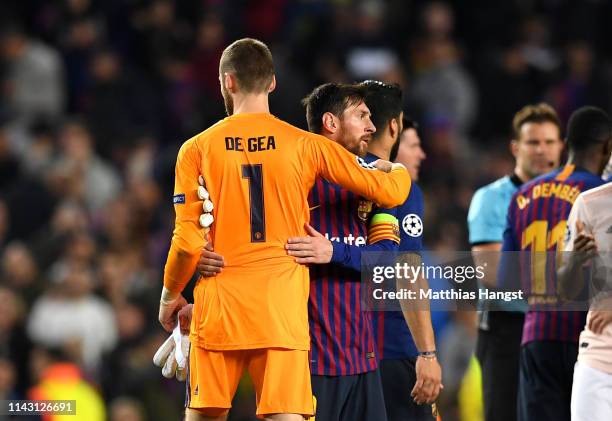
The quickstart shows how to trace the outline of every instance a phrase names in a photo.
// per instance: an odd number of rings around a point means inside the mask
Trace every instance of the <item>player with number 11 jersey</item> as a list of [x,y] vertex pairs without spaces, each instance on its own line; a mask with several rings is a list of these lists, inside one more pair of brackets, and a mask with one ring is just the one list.
[[[569,147],[568,163],[562,168],[541,176],[523,185],[512,197],[507,216],[508,221],[504,234],[501,260],[498,271],[498,281],[503,287],[520,280],[528,296],[529,309],[525,317],[521,346],[518,403],[518,417],[520,421],[570,420],[569,404],[574,367],[578,351],[578,340],[586,318],[586,312],[570,311],[560,300],[557,285],[557,252],[562,252],[567,229],[567,223],[572,205],[580,193],[599,186],[605,182],[599,177],[609,158],[612,141],[612,122],[604,111],[593,107],[583,107],[572,114],[568,123],[566,143]],[[519,265],[510,265],[512,251],[522,252],[518,259]]]
[[[530,277],[529,294],[532,302],[555,304],[557,293],[555,285],[555,263],[551,252],[562,250],[567,220],[573,203],[580,193],[603,184],[603,180],[598,176],[569,164],[562,168],[539,177],[523,186],[514,195],[509,206],[508,222],[501,251],[531,251],[539,253],[531,259],[531,263],[540,263],[548,257],[551,261],[544,264],[535,264]],[[538,311],[532,310],[527,313],[523,330],[522,345],[537,340],[552,340],[577,342],[579,334],[584,325],[585,312],[555,311]],[[506,275],[509,269],[505,267]]]

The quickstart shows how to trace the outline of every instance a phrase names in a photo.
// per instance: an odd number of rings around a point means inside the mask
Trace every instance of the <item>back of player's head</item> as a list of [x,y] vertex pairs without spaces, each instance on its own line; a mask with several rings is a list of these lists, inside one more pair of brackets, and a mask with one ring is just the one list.
[[561,135],[561,123],[558,115],[554,108],[545,103],[540,103],[533,105],[526,105],[514,115],[513,122],[513,135],[515,140],[519,140],[522,126],[528,123],[543,123],[548,122],[553,124],[559,129],[559,135]]
[[366,94],[365,101],[371,113],[371,119],[377,130],[373,135],[373,139],[379,137],[385,132],[384,128],[390,120],[397,118],[398,120],[402,110],[402,91],[398,84],[387,84],[379,81],[371,80],[367,80],[359,84],[365,88]]
[[602,144],[610,140],[612,136],[612,122],[606,112],[599,108],[590,106],[586,106],[574,111],[570,117],[567,128],[567,142],[570,150],[579,151],[584,151],[598,144]]
[[268,47],[261,41],[249,38],[243,38],[232,43],[223,51],[219,65],[219,74],[232,73],[236,79],[238,86],[243,93],[258,93],[267,92],[274,75],[274,67],[272,55]]
[[351,106],[359,104],[365,100],[365,91],[361,86],[355,85],[332,83],[327,83],[317,87],[307,96],[302,100],[302,104],[306,107],[306,115],[309,131],[316,133],[321,133],[323,124],[322,118],[325,113],[329,112],[338,117],[341,117],[345,110]]

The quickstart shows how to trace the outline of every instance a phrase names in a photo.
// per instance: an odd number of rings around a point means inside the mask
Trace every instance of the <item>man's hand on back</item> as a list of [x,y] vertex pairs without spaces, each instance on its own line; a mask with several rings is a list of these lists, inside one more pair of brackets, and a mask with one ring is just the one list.
[[309,237],[295,237],[289,238],[285,247],[289,255],[296,257],[296,262],[302,264],[325,264],[330,262],[333,254],[333,247],[331,241],[321,234],[308,224],[304,225]]
[[225,265],[224,259],[221,255],[214,252],[212,243],[208,241],[208,243],[202,251],[197,266],[197,270],[200,275],[204,277],[209,277],[214,276],[222,271],[222,269]]
[[594,236],[586,232],[585,231],[584,223],[578,219],[575,226],[577,234],[573,242],[574,253],[570,256],[574,259],[574,263],[581,264],[585,263],[597,255],[597,245]]

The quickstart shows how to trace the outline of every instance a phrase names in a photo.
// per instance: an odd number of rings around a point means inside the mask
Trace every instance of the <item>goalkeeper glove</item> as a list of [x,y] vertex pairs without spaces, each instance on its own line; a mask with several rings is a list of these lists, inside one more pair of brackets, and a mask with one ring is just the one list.
[[162,375],[167,378],[175,377],[180,381],[186,381],[187,368],[190,346],[188,330],[191,318],[191,314],[193,305],[190,304],[183,307],[178,314],[179,322],[168,339],[162,344],[153,357],[154,364],[162,369]]
[[198,180],[199,186],[197,192],[198,198],[203,201],[202,207],[203,209],[203,214],[200,216],[199,221],[201,227],[205,229],[205,232],[207,235],[210,229],[210,225],[213,223],[214,219],[211,213],[214,207],[209,194],[205,187],[205,182],[203,176],[199,175]]

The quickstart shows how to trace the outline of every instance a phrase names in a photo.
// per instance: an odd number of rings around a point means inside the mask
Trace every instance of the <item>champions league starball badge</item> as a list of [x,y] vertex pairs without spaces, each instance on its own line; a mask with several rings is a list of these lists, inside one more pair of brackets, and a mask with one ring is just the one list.
[[418,215],[414,214],[408,214],[403,218],[402,223],[402,227],[405,233],[410,236],[414,237],[418,237],[422,235],[423,231],[423,224],[421,219]]

